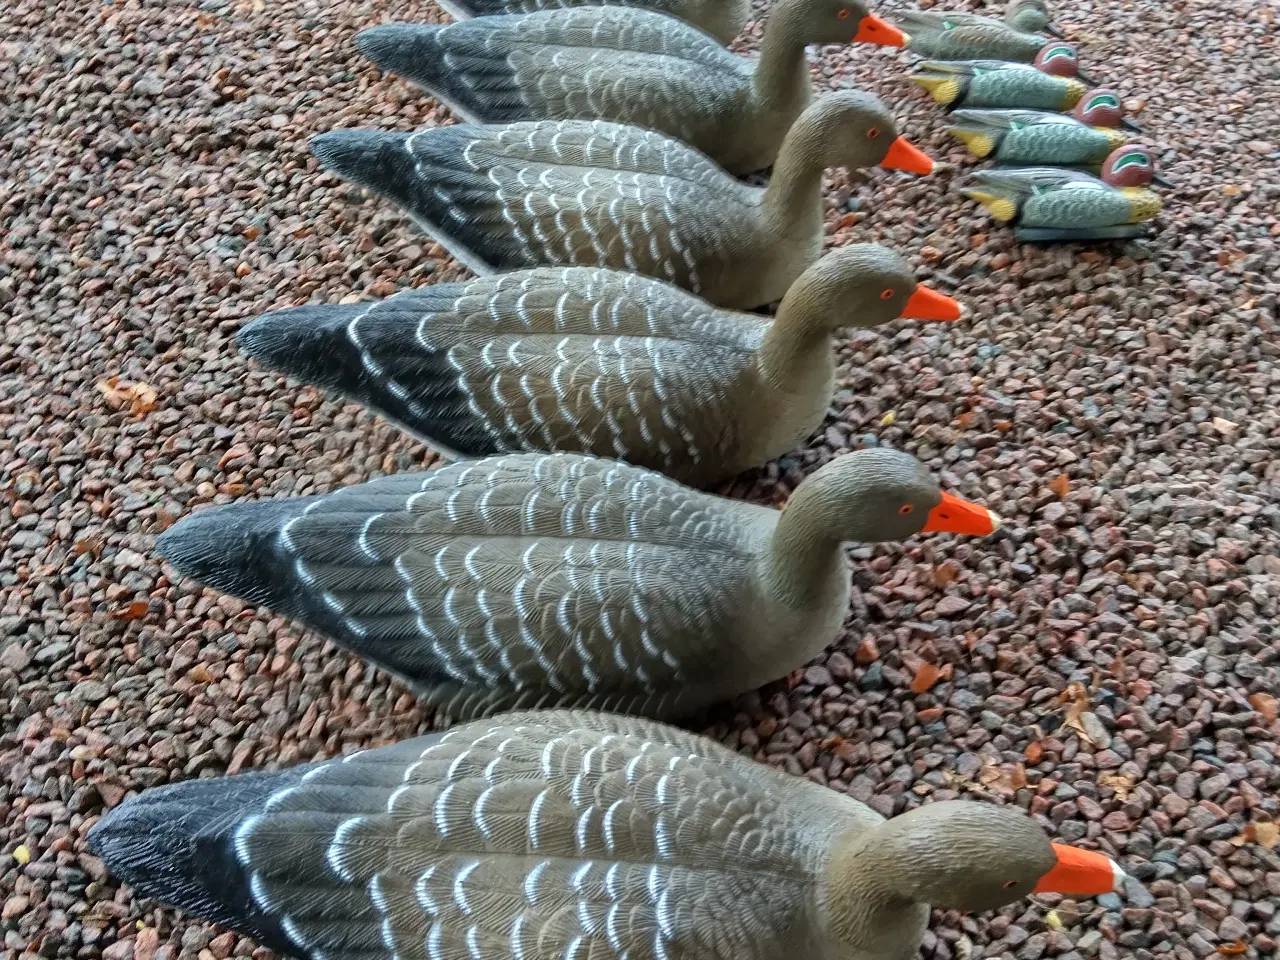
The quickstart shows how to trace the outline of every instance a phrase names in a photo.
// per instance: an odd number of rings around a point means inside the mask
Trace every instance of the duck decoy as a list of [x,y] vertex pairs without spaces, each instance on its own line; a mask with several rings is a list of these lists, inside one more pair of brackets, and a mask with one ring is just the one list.
[[1031,63],[1050,38],[1033,31],[1047,28],[1047,15],[1042,4],[1032,0],[1010,0],[1004,20],[956,11],[897,11],[891,15],[893,20],[909,37],[908,50],[922,57],[935,60],[986,59]]
[[578,451],[625,460],[697,486],[708,486],[791,450],[821,424],[834,388],[835,364],[830,335],[841,327],[874,327],[897,317],[952,321],[962,316],[959,303],[917,283],[907,262],[887,248],[866,244],[837,249],[806,270],[785,295],[775,318],[718,309],[673,286],[642,276],[593,268],[545,268],[405,291],[381,302],[306,306],[262,316],[242,329],[236,339],[252,356],[296,378],[330,388],[382,414],[436,450],[456,458],[526,451]]
[[780,0],[767,22],[758,62],[731,53],[694,27],[659,12],[619,7],[587,7],[481,19],[447,25],[388,24],[359,33],[356,45],[369,59],[428,90],[469,123],[503,123],[530,120],[597,120],[634,124],[675,138],[703,152],[733,174],[748,174],[771,166],[788,129],[812,99],[806,44],[861,42],[902,46],[902,32],[869,13],[859,0]]
[[909,77],[929,92],[935,102],[949,110],[960,108],[1012,108],[1063,111],[1072,109],[1086,92],[1086,84],[1077,78],[1078,62],[1075,47],[1063,41],[1044,45],[1032,64],[992,60],[923,61],[917,64]]
[[684,715],[784,676],[825,649],[845,621],[851,582],[842,543],[899,540],[921,533],[990,534],[999,522],[989,510],[941,491],[927,469],[911,455],[887,448],[869,448],[837,457],[800,484],[782,512],[697,491],[646,469],[575,454],[521,454],[456,463],[425,473],[395,475],[322,495],[224,506],[195,513],[160,536],[157,549],[179,571],[217,589],[299,620],[408,682],[426,701],[458,719],[513,707],[578,706],[663,717]]
[[861,167],[876,165],[928,174],[934,165],[928,157],[897,134],[891,114],[878,97],[848,89],[822,97],[805,110],[786,135],[767,188],[749,186],[732,177],[699,152],[671,138],[633,126],[594,121],[542,121],[493,126],[458,125],[432,128],[411,134],[342,130],[313,137],[310,148],[326,168],[396,203],[455,256],[478,274],[552,265],[604,266],[666,279],[718,305],[748,309],[775,302],[820,254],[824,223],[821,195],[823,170],[831,166]]
[[1050,167],[1033,167],[987,170],[973,174],[978,186],[965,188],[962,193],[984,205],[996,220],[1015,224],[1015,237],[1026,242],[1089,241],[1133,238],[1146,232],[1147,224],[1161,209],[1161,198],[1146,187],[1154,176],[1154,161],[1148,148],[1131,144],[1117,149],[1104,161],[1101,179],[1082,172]]
[[723,45],[728,45],[737,37],[751,16],[751,0],[438,0],[437,4],[456,21],[499,15],[515,15],[540,11],[601,5],[635,8],[657,11],[690,23],[714,37]]
[[979,157],[990,157],[999,164],[1036,165],[1073,165],[1102,163],[1111,152],[1128,141],[1127,135],[1118,128],[1123,114],[1120,98],[1113,90],[1094,90],[1080,100],[1071,114],[1031,110],[1001,109],[963,109],[952,111],[947,131],[962,141],[971,153]]
[[1035,893],[1094,896],[1126,889],[1126,872],[1106,854],[1052,842],[1038,823],[1018,808],[965,799],[928,803],[887,820],[857,799],[737,754],[713,740],[645,720],[579,711],[544,711],[504,716],[288,769],[200,779],[147,789],[107,813],[89,830],[89,845],[113,874],[142,894],[232,929],[284,955],[316,960],[336,958],[454,960],[586,960],[590,958],[749,960],[792,956],[831,960],[912,960],[919,950],[933,907],[969,912],[993,910]]

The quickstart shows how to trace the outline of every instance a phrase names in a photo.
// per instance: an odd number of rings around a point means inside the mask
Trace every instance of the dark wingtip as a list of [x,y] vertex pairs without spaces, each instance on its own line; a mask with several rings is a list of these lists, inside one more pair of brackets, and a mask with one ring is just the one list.
[[271,369],[306,378],[312,382],[328,385],[340,375],[342,357],[334,342],[352,318],[365,311],[369,304],[358,303],[342,305],[312,304],[262,315],[242,327],[236,334],[236,343],[240,349]]
[[407,134],[359,129],[332,131],[316,135],[309,142],[309,148],[325,169],[359,185],[375,188],[383,184],[378,183],[378,174],[382,171],[393,151],[402,151]]
[[[406,66],[416,62],[415,49],[418,42],[428,37],[440,26],[396,23],[381,25],[364,30],[357,34],[355,42],[358,51],[381,68],[403,74]],[[431,66],[427,63],[420,63],[422,67]]]

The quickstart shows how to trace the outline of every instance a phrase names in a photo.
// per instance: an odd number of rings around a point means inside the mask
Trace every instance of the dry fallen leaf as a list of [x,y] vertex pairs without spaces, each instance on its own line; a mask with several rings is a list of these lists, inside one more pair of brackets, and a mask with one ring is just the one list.
[[117,376],[96,383],[97,389],[104,397],[109,407],[114,410],[128,408],[130,413],[138,417],[157,409],[157,391],[146,383],[123,380]]
[[896,420],[896,415],[894,412],[890,411],[883,416],[880,422],[882,426],[891,426]]
[[957,415],[956,420],[959,425],[962,429],[966,429],[971,425],[974,415],[974,411],[967,411]]
[[1223,194],[1230,196],[1237,196],[1241,194],[1241,189],[1239,186],[1232,184],[1223,185]]
[[1070,481],[1066,474],[1060,474],[1052,480],[1049,486],[1052,492],[1061,499],[1066,497],[1070,490]]
[[98,536],[91,536],[78,539],[73,546],[73,553],[78,556],[88,553],[96,558],[100,556],[104,546],[103,538]]
[[147,614],[149,607],[145,601],[138,600],[111,612],[110,616],[115,619],[127,621],[131,621],[139,619]]
[[978,776],[978,780],[980,785],[989,789],[999,791],[1012,792],[1027,786],[1027,782],[1025,766],[1020,763],[1010,768],[1005,766],[992,763],[983,767]]
[[944,588],[957,579],[959,572],[957,565],[945,562],[934,567],[932,577],[935,586],[939,588]]
[[187,678],[193,682],[205,684],[212,682],[213,676],[206,666],[198,664],[189,669],[187,673]]
[[1062,932],[1065,928],[1060,918],[1055,910],[1050,910],[1044,917],[1045,925],[1051,930],[1058,932]]
[[1117,774],[1101,774],[1097,780],[1098,786],[1114,790],[1119,801],[1123,803],[1127,800],[1135,783],[1135,778],[1129,775]]
[[1027,762],[1033,765],[1037,764],[1042,760],[1044,751],[1041,743],[1037,741],[1033,741],[1027,745],[1024,752]]
[[1275,722],[1280,713],[1280,709],[1276,697],[1264,692],[1257,692],[1248,697],[1250,705],[1262,715],[1266,723],[1270,724]]
[[31,857],[30,852],[26,845],[19,845],[12,853],[13,858],[20,865],[25,865],[30,862]]
[[910,688],[913,693],[922,694],[931,688],[940,679],[941,671],[937,666],[927,662],[921,662],[915,672]]
[[1220,945],[1217,949],[1218,954],[1226,956],[1237,956],[1245,953],[1248,949],[1247,945],[1240,939],[1230,943]]
[[1228,841],[1231,845],[1239,847],[1248,844],[1254,844],[1269,849],[1274,849],[1280,841],[1280,824],[1261,822],[1245,824],[1240,833]]
[[1084,725],[1082,718],[1091,705],[1088,694],[1084,686],[1078,682],[1072,682],[1058,698],[1058,703],[1067,705],[1066,713],[1063,721],[1063,725],[1073,730],[1086,742],[1092,745],[1094,742]]

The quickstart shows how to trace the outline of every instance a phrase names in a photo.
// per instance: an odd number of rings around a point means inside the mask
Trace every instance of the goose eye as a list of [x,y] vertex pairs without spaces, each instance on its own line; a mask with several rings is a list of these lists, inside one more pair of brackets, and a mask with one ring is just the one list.
[[904,504],[899,508],[898,513],[901,515],[908,515],[912,513],[915,507],[911,504]]
[[1011,880],[1004,883],[1003,886],[1004,889],[1011,889],[1017,885],[1017,880]]
[[848,9],[842,9],[837,12],[837,18],[841,20],[845,20],[849,17],[850,13]]
[[873,127],[868,130],[866,135],[868,139],[875,139],[879,137],[881,132],[878,127]]
[[894,296],[895,291],[891,288],[886,288],[881,292],[880,297],[881,300],[886,301],[890,299]]

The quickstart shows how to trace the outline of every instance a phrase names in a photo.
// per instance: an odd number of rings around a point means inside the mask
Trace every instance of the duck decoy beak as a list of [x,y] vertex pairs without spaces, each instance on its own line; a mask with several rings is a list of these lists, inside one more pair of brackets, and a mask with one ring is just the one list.
[[851,42],[856,43],[862,42],[893,47],[905,47],[907,43],[907,36],[901,29],[872,14],[868,13],[860,20],[857,32],[852,38]]
[[1161,175],[1157,173],[1152,175],[1152,182],[1157,185],[1166,188],[1172,189],[1175,185],[1173,183]]
[[879,164],[882,168],[903,170],[921,175],[928,175],[934,171],[934,161],[929,156],[909,142],[905,137],[899,136],[890,146],[885,156]]
[[986,508],[943,491],[941,502],[931,510],[921,533],[937,533],[944,532],[968,535],[985,536],[994,532],[1002,525],[998,515]]
[[1094,77],[1082,70],[1077,69],[1076,75],[1077,79],[1091,86],[1097,86],[1097,81]]
[[1121,126],[1130,131],[1140,133],[1142,132],[1142,127],[1130,118],[1126,117],[1121,117],[1120,122]]
[[948,321],[958,321],[964,314],[964,308],[959,302],[948,296],[923,285],[918,285],[915,291],[910,297],[899,317],[905,319]]
[[1070,896],[1088,895],[1093,896],[1122,890],[1127,876],[1118,864],[1103,854],[1055,843],[1052,847],[1058,862],[1040,880],[1033,892],[1038,893],[1054,892]]
[[1059,39],[1064,39],[1065,37],[1064,33],[1058,28],[1051,24],[1047,24],[1044,29],[1050,35]]

